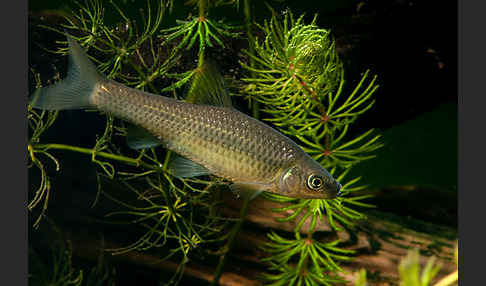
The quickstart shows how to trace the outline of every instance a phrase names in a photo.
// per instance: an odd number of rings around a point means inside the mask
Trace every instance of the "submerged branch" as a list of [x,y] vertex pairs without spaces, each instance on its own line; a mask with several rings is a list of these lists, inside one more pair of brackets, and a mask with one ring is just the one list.
[[[73,255],[91,260],[96,260],[99,256],[99,251],[103,251],[100,247],[107,248],[119,248],[121,246],[115,242],[105,239],[104,241],[91,237],[84,237],[86,233],[82,234],[73,230],[65,232],[66,237],[72,244]],[[112,256],[113,259],[119,262],[137,265],[152,269],[170,272],[176,272],[181,264],[170,260],[161,260],[159,256],[150,254],[145,252],[134,251],[130,251],[123,254]],[[211,268],[202,264],[195,262],[187,262],[184,267],[184,275],[188,277],[199,279],[203,281],[209,282],[213,281],[215,277]],[[258,280],[249,278],[234,272],[226,272],[221,274],[219,281],[219,286],[258,286],[263,285]]]

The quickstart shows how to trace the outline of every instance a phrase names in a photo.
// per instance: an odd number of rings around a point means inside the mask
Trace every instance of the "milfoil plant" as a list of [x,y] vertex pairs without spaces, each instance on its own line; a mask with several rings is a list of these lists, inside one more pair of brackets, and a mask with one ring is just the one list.
[[[370,195],[355,196],[352,194],[366,187],[357,185],[360,178],[346,178],[347,174],[353,165],[367,159],[373,158],[373,151],[383,146],[378,142],[380,135],[373,135],[373,130],[369,130],[353,138],[348,135],[349,126],[362,114],[372,107],[374,103],[372,95],[378,87],[375,83],[376,77],[369,79],[369,73],[365,72],[362,78],[350,94],[344,95],[344,74],[343,65],[336,52],[335,45],[328,30],[317,27],[315,17],[310,24],[305,24],[302,16],[296,19],[289,10],[280,20],[275,16],[259,27],[265,34],[265,39],[257,39],[254,44],[254,52],[245,52],[253,61],[253,67],[242,61],[242,66],[251,72],[251,76],[242,79],[246,84],[244,90],[249,100],[257,101],[264,120],[271,122],[282,132],[293,138],[303,149],[326,168],[343,184],[343,196],[332,200],[295,199],[267,193],[263,194],[267,200],[282,203],[283,207],[273,209],[277,212],[292,211],[288,217],[279,219],[283,221],[298,220],[292,236],[284,237],[274,232],[268,234],[269,242],[261,247],[272,255],[265,259],[270,263],[272,272],[263,276],[274,285],[330,285],[341,280],[333,274],[343,271],[335,261],[342,260],[350,260],[351,251],[338,248],[339,241],[323,242],[313,236],[316,224],[319,220],[326,219],[334,230],[343,230],[343,226],[352,227],[354,220],[365,219],[364,215],[354,210],[350,206],[372,207],[362,201]],[[307,229],[303,230],[304,223],[310,219]]]
[[[205,88],[198,78],[209,49],[226,49],[225,44],[233,39],[247,40],[247,49],[241,50],[246,56],[239,62],[245,73],[228,83],[233,96],[243,98],[248,104],[246,112],[270,124],[291,138],[341,182],[343,195],[333,200],[297,199],[266,193],[260,196],[281,206],[271,211],[291,214],[278,220],[283,223],[296,220],[295,229],[289,233],[269,231],[267,242],[259,247],[268,255],[262,260],[270,266],[262,278],[272,285],[331,285],[342,281],[339,262],[352,259],[353,252],[340,247],[339,240],[330,240],[315,233],[316,224],[326,219],[333,230],[351,229],[357,221],[366,217],[353,207],[373,207],[364,201],[370,195],[354,195],[366,187],[358,184],[360,178],[349,178],[347,175],[354,164],[373,158],[373,152],[382,146],[372,129],[357,135],[350,135],[350,125],[374,105],[375,79],[366,71],[353,89],[345,85],[345,72],[338,56],[330,31],[317,26],[315,17],[310,23],[305,23],[303,16],[295,18],[289,10],[279,17],[274,13],[272,17],[260,24],[253,22],[250,1],[187,1],[198,11],[197,16],[178,21],[174,27],[162,27],[164,14],[174,7],[174,1],[148,1],[141,15],[142,23],[137,23],[115,2],[106,3],[96,0],[91,0],[78,5],[60,26],[42,26],[46,29],[63,34],[67,31],[87,50],[93,60],[107,77],[142,90],[191,101],[197,89]],[[99,194],[119,204],[123,210],[107,214],[107,220],[119,223],[118,217],[131,217],[128,223],[139,229],[141,236],[126,246],[107,250],[115,254],[158,248],[162,259],[179,260],[179,266],[170,282],[177,283],[184,273],[184,266],[195,249],[221,248],[220,258],[214,272],[214,285],[218,281],[235,238],[242,225],[250,200],[242,198],[241,218],[237,220],[225,218],[221,211],[218,193],[228,191],[217,177],[175,178],[167,169],[172,153],[160,148],[152,148],[136,151],[128,149],[122,142],[127,133],[127,126],[121,121],[105,114],[106,127],[93,146],[78,146],[42,142],[42,136],[48,128],[54,128],[58,112],[37,111],[28,106],[28,115],[30,130],[28,149],[31,167],[39,170],[41,180],[28,205],[29,210],[41,210],[33,226],[38,227],[47,209],[50,192],[54,191],[46,165],[53,161],[57,171],[62,170],[62,161],[53,156],[52,150],[64,150],[88,155],[97,167],[100,182],[107,179],[133,195],[133,199],[121,198],[109,192],[100,183]],[[210,9],[220,5],[233,5],[239,13],[243,9],[244,21],[240,26],[230,25],[219,19],[211,19]],[[107,25],[105,18],[105,4],[117,11],[119,18],[118,25]],[[60,42],[60,48],[53,52],[63,55],[67,53],[66,42]],[[33,71],[36,87],[42,86],[39,74]],[[187,55],[194,55],[193,59],[186,59]],[[265,36],[256,37],[256,32]]]

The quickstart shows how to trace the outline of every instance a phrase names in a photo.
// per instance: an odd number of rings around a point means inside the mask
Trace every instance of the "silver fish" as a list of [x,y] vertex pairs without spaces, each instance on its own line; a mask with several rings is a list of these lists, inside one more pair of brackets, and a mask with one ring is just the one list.
[[[30,101],[31,106],[39,109],[52,110],[94,108],[127,121],[144,129],[152,136],[128,136],[130,146],[136,148],[146,148],[160,144],[182,156],[172,162],[169,167],[173,175],[180,177],[190,177],[207,174],[213,174],[233,182],[232,187],[239,190],[266,191],[297,198],[326,199],[335,198],[342,187],[330,173],[303,151],[296,143],[273,128],[231,107],[229,98],[219,86],[222,77],[212,72],[198,74],[205,83],[199,91],[213,96],[213,102],[218,101],[219,105],[195,104],[137,90],[108,79],[99,73],[77,42],[67,35],[70,51],[70,65],[67,77],[59,83],[36,90]],[[217,87],[211,89],[212,82]]]

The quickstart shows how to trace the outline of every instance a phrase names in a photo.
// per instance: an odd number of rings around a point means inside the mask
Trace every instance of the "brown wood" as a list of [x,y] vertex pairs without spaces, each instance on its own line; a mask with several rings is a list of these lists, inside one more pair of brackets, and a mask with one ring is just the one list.
[[[352,236],[346,231],[334,233],[325,218],[317,224],[316,231],[327,233],[330,239],[338,238],[347,246],[343,248],[356,250],[357,254],[353,262],[341,265],[348,272],[343,276],[350,281],[354,281],[353,273],[363,268],[368,271],[368,277],[373,276],[373,279],[368,279],[371,285],[398,285],[398,267],[401,260],[406,256],[409,249],[418,248],[423,252],[420,262],[423,267],[429,259],[428,255],[433,255],[442,266],[440,271],[435,280],[439,279],[456,270],[456,266],[453,260],[456,240],[451,238],[456,231],[431,224],[430,226],[439,229],[441,233],[433,234],[415,231],[397,221],[396,217],[391,214],[375,212],[370,212],[367,220],[359,223],[356,232],[356,239],[352,241]],[[280,213],[272,212],[271,209],[284,206],[277,203],[266,201],[259,196],[251,204],[248,209],[247,220],[253,224],[266,229],[277,229],[291,231],[295,228],[297,220],[288,222],[276,222],[274,218],[281,218],[289,215],[293,212]],[[247,242],[246,247],[241,242],[238,246],[254,251],[255,255],[246,254],[239,254],[241,258],[255,263],[258,260],[254,257],[265,256],[253,246],[262,244],[266,239],[264,235],[265,231],[248,233],[243,230],[238,240]],[[224,196],[227,207],[224,211],[227,215],[236,216],[240,202],[230,195]],[[311,219],[304,224],[302,232],[305,233]],[[385,219],[389,215],[395,219],[391,220]],[[374,213],[381,214],[384,218],[372,214]],[[371,245],[376,245],[374,249]]]
[[[363,268],[367,270],[369,285],[398,285],[398,266],[400,262],[406,255],[409,249],[418,248],[422,251],[421,264],[425,265],[430,255],[437,256],[437,262],[442,264],[441,272],[436,276],[436,281],[454,271],[457,267],[453,261],[453,256],[456,240],[454,234],[456,230],[422,222],[426,226],[432,228],[434,233],[414,230],[398,220],[393,214],[375,211],[368,213],[368,219],[359,223],[353,233],[347,231],[333,232],[325,218],[317,224],[316,230],[323,239],[332,240],[339,238],[343,243],[343,248],[356,250],[356,255],[352,262],[340,264],[346,272],[342,276],[350,282],[346,285],[353,285],[354,273]],[[257,285],[263,285],[259,278],[267,266],[260,260],[268,255],[257,247],[267,241],[266,234],[271,230],[280,230],[292,232],[296,225],[296,221],[286,222],[278,222],[274,219],[285,216],[281,213],[272,212],[272,208],[284,206],[273,202],[266,201],[262,198],[258,197],[250,203],[245,223],[240,231],[230,252],[220,280],[220,285],[230,286]],[[77,229],[63,229],[66,239],[71,242],[73,255],[97,261],[102,248],[116,248],[124,246],[115,240],[104,235],[104,240],[100,240],[101,235],[90,232],[84,232]],[[159,257],[150,251],[142,252],[132,251],[125,254],[116,255],[111,258],[118,263],[130,264],[173,273],[178,268],[178,263],[171,261],[161,261]],[[212,282],[216,264],[209,264],[204,261],[191,260],[186,266],[184,275],[201,281]],[[237,199],[230,191],[223,194],[224,205],[222,211],[225,216],[237,218],[243,199]],[[306,225],[302,228],[305,233]]]

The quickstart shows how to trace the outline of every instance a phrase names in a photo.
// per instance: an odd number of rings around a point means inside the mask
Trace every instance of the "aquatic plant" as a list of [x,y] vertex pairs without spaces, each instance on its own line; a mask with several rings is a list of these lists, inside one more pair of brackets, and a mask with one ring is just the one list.
[[103,258],[103,253],[101,252],[98,258],[97,265],[88,269],[73,266],[72,258],[73,256],[71,243],[63,237],[62,232],[51,222],[49,226],[49,243],[40,250],[35,248],[29,242],[29,274],[28,279],[29,285],[37,285],[42,286],[46,285],[55,286],[110,286],[115,285],[115,269],[109,266]]
[[[263,119],[272,122],[279,130],[295,139],[305,151],[329,170],[339,181],[344,182],[343,190],[347,196],[365,187],[355,185],[360,179],[356,178],[346,181],[345,176],[354,164],[373,157],[372,152],[382,146],[378,141],[379,135],[372,136],[373,129],[351,139],[346,136],[350,124],[375,103],[370,97],[377,88],[374,78],[363,88],[368,75],[367,71],[351,94],[343,99],[344,70],[335,50],[335,45],[330,36],[330,31],[316,27],[316,18],[309,24],[303,23],[303,15],[296,20],[290,11],[280,20],[274,16],[261,27],[266,37],[262,40],[255,40],[253,53],[245,52],[256,63],[253,67],[242,62],[242,66],[253,73],[251,77],[242,78],[247,84],[244,90],[248,97],[261,103],[260,110],[266,115]],[[338,198],[333,200],[292,199],[274,194],[265,194],[266,199],[287,204],[273,211],[293,211],[293,213],[281,221],[294,220],[302,213],[295,230],[295,237],[289,241],[273,233],[269,235],[270,242],[264,250],[276,249],[285,250],[288,245],[301,251],[278,252],[267,259],[272,262],[272,269],[279,275],[265,275],[266,280],[273,281],[272,285],[301,284],[313,284],[328,285],[339,280],[331,275],[323,275],[324,271],[341,272],[342,270],[333,260],[347,260],[352,252],[337,248],[338,241],[323,245],[312,236],[317,221],[326,216],[332,228],[342,230],[335,220],[349,227],[353,226],[353,220],[363,219],[364,215],[348,207],[347,205],[372,206],[362,202],[368,195]],[[310,218],[311,222],[307,231],[307,237],[302,238],[299,233],[305,221]],[[291,272],[288,263],[293,257],[299,261]],[[285,258],[282,262],[282,254]]]
[[29,285],[54,285],[58,286],[71,285],[78,286],[82,285],[83,277],[83,271],[74,269],[71,260],[71,252],[67,251],[65,247],[64,246],[57,248],[57,251],[52,250],[52,263],[44,264],[33,248],[29,248],[30,265],[29,278]]
[[[263,259],[270,267],[262,277],[272,285],[330,285],[341,281],[339,261],[351,260],[353,251],[341,249],[339,240],[327,241],[315,234],[316,223],[326,219],[334,231],[353,228],[356,220],[366,219],[364,215],[352,207],[373,207],[364,201],[369,195],[354,195],[366,187],[358,184],[360,178],[347,178],[349,171],[356,163],[373,158],[373,152],[382,146],[372,129],[359,135],[350,136],[350,126],[375,103],[372,96],[376,89],[376,77],[370,78],[368,70],[354,88],[350,89],[345,85],[345,72],[336,51],[330,31],[317,26],[315,18],[307,25],[303,16],[295,18],[289,10],[281,17],[275,14],[261,25],[253,23],[250,0],[243,1],[244,22],[239,26],[229,25],[224,20],[212,18],[208,9],[220,5],[234,5],[239,12],[240,1],[225,1],[193,0],[186,3],[197,8],[198,16],[177,21],[175,27],[162,27],[164,13],[174,8],[174,1],[147,1],[146,9],[141,14],[142,23],[135,23],[119,5],[112,1],[107,4],[97,0],[92,0],[77,4],[77,9],[65,17],[65,24],[43,27],[63,35],[66,30],[88,51],[100,70],[109,77],[132,87],[191,101],[194,89],[202,87],[197,76],[204,66],[208,50],[215,47],[225,49],[225,42],[234,38],[247,39],[248,49],[243,51],[246,57],[239,62],[246,73],[230,85],[232,96],[242,96],[248,103],[248,111],[255,117],[268,122],[290,137],[334,175],[343,185],[343,196],[333,200],[296,199],[267,193],[262,194],[263,199],[281,204],[271,211],[292,213],[279,221],[298,221],[293,233],[268,232],[268,242],[260,247],[268,256]],[[106,127],[93,146],[87,147],[41,142],[42,134],[55,123],[58,112],[38,112],[29,107],[28,115],[31,132],[28,147],[30,161],[41,173],[41,182],[28,207],[32,211],[42,203],[42,210],[34,226],[37,227],[48,205],[49,194],[52,190],[45,159],[53,161],[58,172],[63,166],[52,154],[52,150],[65,150],[89,155],[98,169],[98,177],[117,182],[121,188],[132,193],[134,199],[127,201],[107,192],[101,184],[99,194],[119,204],[124,210],[107,214],[107,219],[131,217],[128,222],[142,232],[139,238],[122,248],[107,249],[114,254],[158,248],[164,259],[178,259],[180,265],[170,282],[176,283],[182,277],[185,264],[195,248],[219,247],[220,258],[214,274],[213,284],[217,284],[236,236],[242,226],[250,200],[245,197],[238,221],[221,216],[217,192],[226,191],[218,178],[209,177],[182,179],[172,176],[167,167],[172,153],[156,147],[139,151],[129,150],[118,142],[127,134],[125,123],[105,114]],[[104,5],[109,5],[118,13],[119,25],[109,25],[105,19]],[[196,50],[197,64],[182,64],[184,52]],[[67,53],[64,42],[59,42],[63,47],[53,52],[63,55]],[[266,35],[262,38],[254,36],[255,28]],[[34,72],[37,87],[41,86],[39,75]]]
[[[398,269],[400,280],[400,286],[429,286],[439,271],[441,267],[440,263],[436,263],[436,257],[430,257],[421,272],[419,259],[420,257],[418,249],[411,249],[401,261]],[[442,286],[457,285],[458,275],[458,270],[456,270],[432,285],[435,286]],[[366,286],[367,285],[366,271],[363,269],[356,273],[355,274],[355,286]],[[454,256],[456,265],[458,265],[458,249],[456,245]]]

